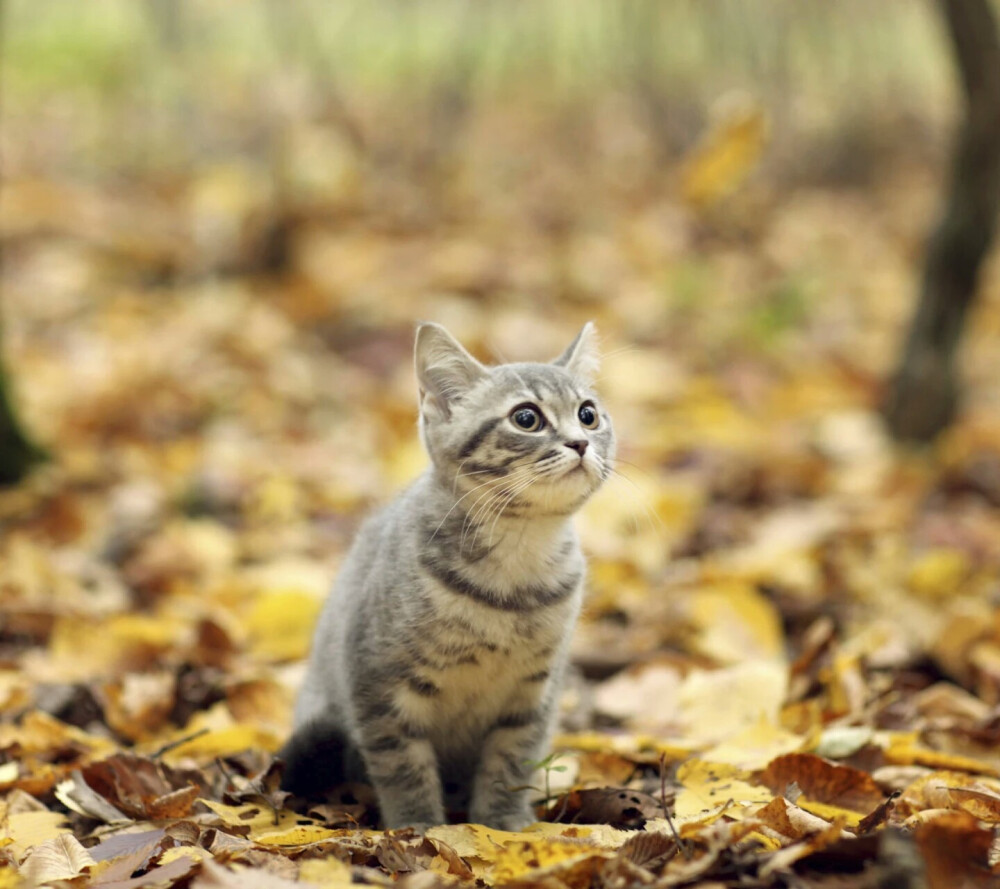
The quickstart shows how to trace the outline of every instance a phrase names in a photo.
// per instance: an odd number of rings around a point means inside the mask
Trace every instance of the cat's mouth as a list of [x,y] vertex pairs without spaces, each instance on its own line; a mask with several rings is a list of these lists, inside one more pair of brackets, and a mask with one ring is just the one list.
[[580,474],[585,475],[589,475],[585,461],[582,457],[578,462],[568,468],[562,475],[562,477],[569,477]]

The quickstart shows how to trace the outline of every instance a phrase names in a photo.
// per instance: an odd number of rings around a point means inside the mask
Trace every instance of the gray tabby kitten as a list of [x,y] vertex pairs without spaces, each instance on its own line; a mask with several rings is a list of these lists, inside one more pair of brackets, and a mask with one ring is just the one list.
[[281,753],[286,763],[284,789],[310,796],[345,780],[368,780],[374,785],[386,827],[424,827],[445,822],[444,791],[458,790],[472,821],[503,829],[519,829],[534,821],[525,785],[547,745],[572,629],[581,604],[585,562],[570,518],[608,477],[615,444],[611,421],[590,387],[598,364],[593,324],[587,324],[563,355],[550,364],[524,363],[487,367],[475,360],[442,326],[427,323],[417,329],[415,352],[421,435],[432,464],[416,482],[361,528],[319,621],[305,683],[297,703],[294,734]]

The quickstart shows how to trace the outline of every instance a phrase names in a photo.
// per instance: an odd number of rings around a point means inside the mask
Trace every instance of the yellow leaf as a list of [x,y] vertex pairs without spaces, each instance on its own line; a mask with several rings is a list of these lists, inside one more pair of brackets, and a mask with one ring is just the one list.
[[693,670],[685,679],[681,687],[679,720],[685,728],[683,737],[686,743],[706,745],[719,742],[747,728],[755,726],[762,720],[777,724],[787,689],[788,671],[786,665],[773,661],[748,661],[718,670]]
[[65,723],[46,713],[35,710],[26,714],[19,725],[11,724],[0,724],[0,747],[18,746],[24,754],[29,755],[48,752],[54,749],[70,747],[80,747],[94,754],[109,753],[115,749],[115,744],[101,736],[88,734],[80,729]]
[[299,882],[308,883],[327,889],[347,889],[353,885],[352,871],[350,866],[344,862],[332,856],[321,858],[312,858],[302,861],[299,871]]
[[885,750],[886,763],[900,765],[921,765],[937,769],[950,770],[995,776],[1000,776],[1000,768],[985,761],[968,757],[920,747],[917,742],[918,734],[914,733],[893,733]]
[[30,848],[40,845],[56,836],[71,832],[65,827],[66,821],[65,816],[56,812],[39,810],[9,814],[0,828],[0,836],[10,839],[9,847],[18,859],[25,855]]
[[[159,654],[182,644],[191,629],[186,621],[164,615],[122,614],[103,620],[82,618],[78,616],[61,618],[56,621],[49,643],[49,655],[58,667],[60,677],[66,680],[81,680],[100,675],[141,668],[151,664]],[[95,639],[101,639],[101,645],[94,645]]]
[[486,877],[486,883],[500,885],[521,882],[536,885],[557,874],[559,883],[568,886],[590,886],[589,877],[591,872],[589,865],[615,856],[612,851],[578,841],[550,838],[537,840],[512,842],[508,844],[494,857],[492,870]]
[[297,590],[276,590],[262,593],[255,600],[245,623],[254,653],[261,658],[272,661],[294,660],[304,658],[308,653],[314,629],[322,604],[322,599],[310,593]]
[[162,853],[157,860],[158,866],[163,866],[169,864],[175,860],[183,857],[192,858],[196,861],[201,861],[212,856],[206,849],[199,847],[187,845],[181,846],[171,847]]
[[253,492],[247,506],[248,517],[261,522],[290,522],[302,513],[302,497],[295,479],[282,475],[273,475],[264,480]]
[[[203,799],[200,801],[218,815],[227,825],[249,827],[251,839],[264,845],[282,846],[299,845],[344,834],[344,831],[337,831],[326,828],[314,821],[289,810],[276,811],[266,806],[254,804],[248,804],[233,806]],[[305,825],[300,822],[308,820]]]
[[3,670],[0,674],[0,712],[17,712],[28,708],[32,698],[30,681],[21,671]]
[[[24,889],[25,885],[22,876],[17,873],[12,867],[0,868],[0,889]],[[2,841],[0,841],[0,847],[2,847]]]
[[678,819],[701,819],[718,807],[726,805],[730,801],[739,804],[770,802],[774,795],[765,787],[749,784],[750,772],[730,765],[699,760],[692,760],[681,765],[677,773],[677,780],[683,785],[675,800],[675,814]]
[[946,548],[937,548],[924,553],[911,567],[908,580],[909,586],[916,594],[931,599],[950,598],[958,592],[970,573],[969,557],[962,551]]
[[713,762],[730,764],[745,769],[755,769],[762,768],[773,759],[782,754],[801,750],[809,746],[809,740],[781,728],[763,719],[733,735],[714,747],[704,751],[702,755],[705,759]]
[[[252,748],[261,748],[273,753],[280,748],[283,739],[274,732],[246,724],[237,724],[219,729],[210,729],[207,733],[194,737],[163,754],[163,760],[169,764],[174,764],[185,758],[193,758],[204,761],[223,756],[227,756]],[[180,736],[191,734],[191,727],[197,723],[194,719],[183,732],[176,733]]]
[[796,801],[799,807],[832,823],[844,823],[852,827],[857,825],[865,816],[860,813],[834,805],[813,801],[801,796]]
[[731,663],[752,659],[781,659],[784,655],[784,635],[780,617],[773,603],[748,582],[723,580],[695,592],[689,603],[691,619],[700,631],[695,643],[699,651],[722,663]]
[[684,200],[693,206],[704,209],[712,206],[738,189],[754,170],[762,154],[768,132],[768,121],[763,109],[751,96],[724,96],[724,103],[717,110],[711,127],[685,161],[681,174],[681,187]]
[[291,846],[302,845],[336,836],[337,832],[317,824],[307,824],[305,825],[296,825],[286,830],[258,832],[254,836],[255,841],[263,845],[282,846]]

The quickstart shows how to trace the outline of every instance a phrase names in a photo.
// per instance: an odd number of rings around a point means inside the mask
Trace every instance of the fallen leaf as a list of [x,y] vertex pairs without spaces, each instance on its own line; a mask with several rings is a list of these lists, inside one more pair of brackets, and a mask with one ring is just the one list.
[[6,837],[10,842],[9,849],[17,858],[23,858],[31,848],[38,846],[60,835],[71,833],[66,826],[66,817],[60,813],[42,810],[13,813],[8,813],[0,827],[0,840]]
[[32,848],[21,864],[21,876],[37,885],[53,882],[59,880],[72,880],[88,871],[96,863],[76,838],[68,834],[63,834],[47,840]]
[[765,803],[771,800],[773,793],[767,788],[751,784],[751,772],[730,765],[713,763],[702,760],[692,760],[681,765],[677,772],[677,780],[683,786],[675,798],[674,813],[679,822],[687,820],[697,821],[730,803],[745,805],[753,803]]

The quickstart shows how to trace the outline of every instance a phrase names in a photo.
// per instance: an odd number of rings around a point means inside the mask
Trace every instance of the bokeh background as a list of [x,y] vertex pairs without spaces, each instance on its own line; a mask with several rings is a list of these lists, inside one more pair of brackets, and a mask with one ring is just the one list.
[[[995,758],[1000,677],[1000,348],[1000,265],[990,256],[962,352],[963,414],[931,447],[893,445],[877,411],[916,301],[925,242],[940,207],[962,96],[935,6],[906,0],[630,2],[226,1],[5,0],[0,115],[3,357],[24,426],[51,458],[0,497],[0,711],[13,718],[38,710],[122,743],[154,744],[210,728],[181,751],[196,757],[280,742],[317,608],[360,519],[421,471],[410,348],[417,320],[441,321],[484,361],[554,357],[588,319],[596,321],[607,351],[600,385],[621,440],[621,473],[582,514],[581,527],[592,559],[591,598],[573,650],[577,673],[566,701],[566,728],[628,728],[695,745],[716,742],[767,713],[791,732],[844,715],[874,726],[939,729],[938,746]],[[944,681],[963,698],[946,712],[975,733],[948,734],[914,693]]]

